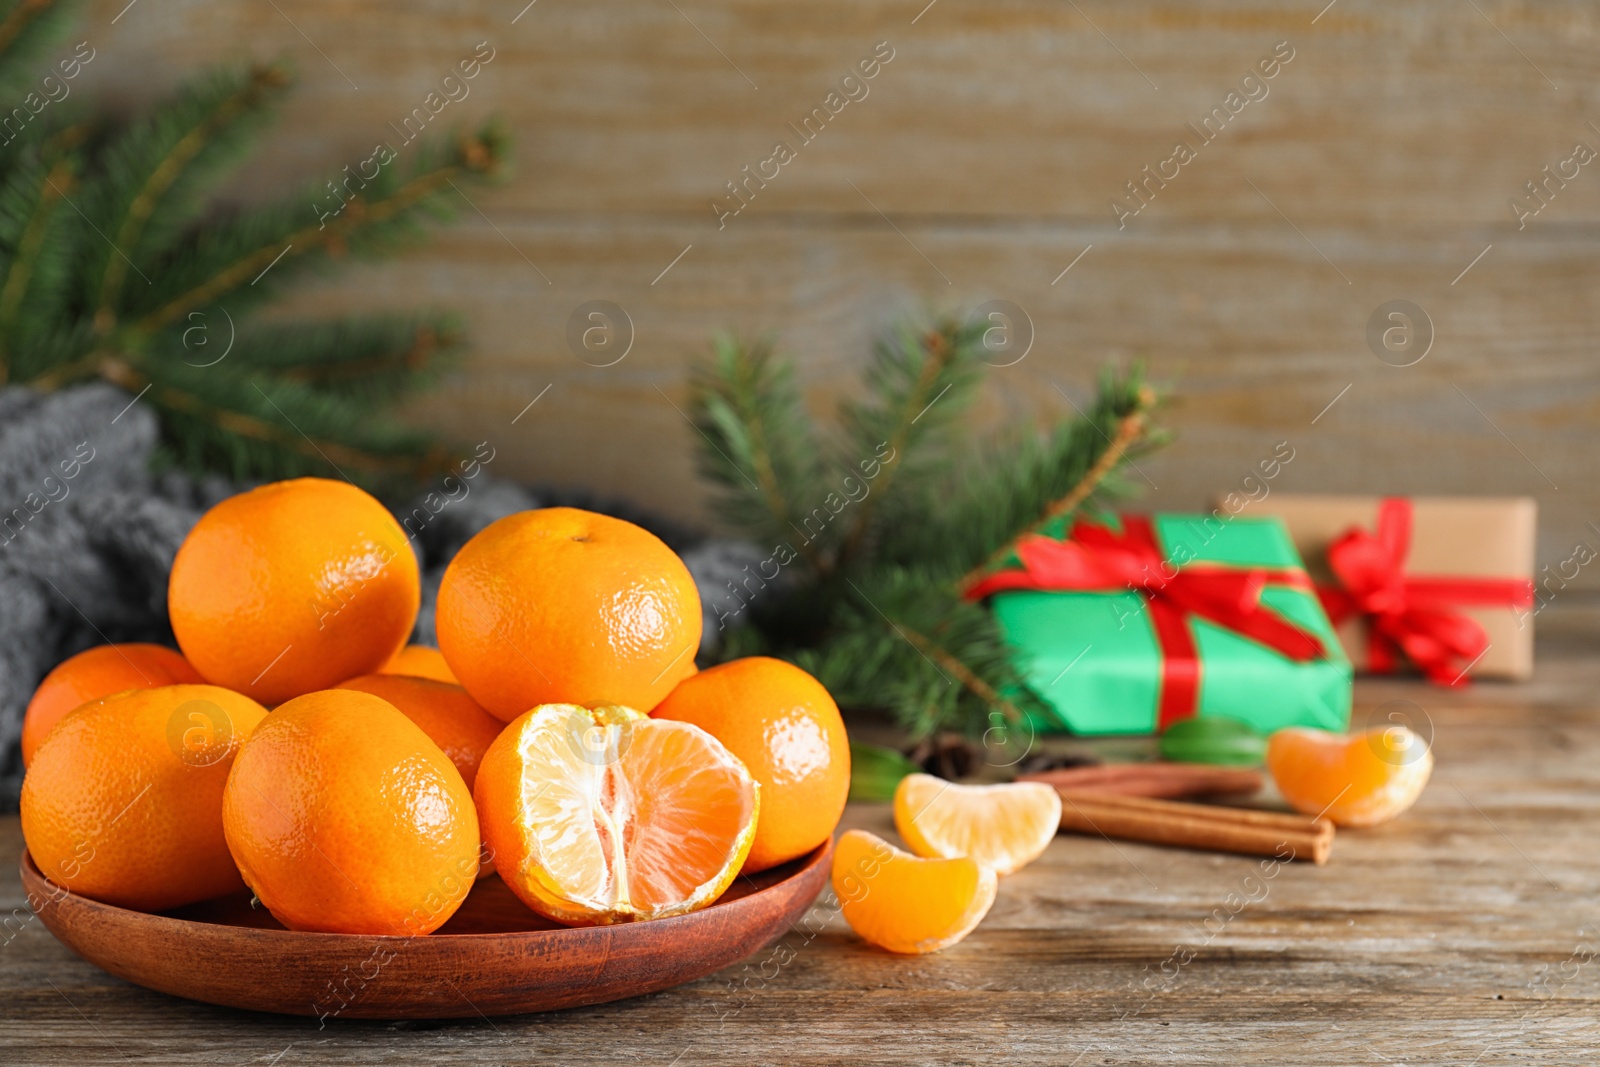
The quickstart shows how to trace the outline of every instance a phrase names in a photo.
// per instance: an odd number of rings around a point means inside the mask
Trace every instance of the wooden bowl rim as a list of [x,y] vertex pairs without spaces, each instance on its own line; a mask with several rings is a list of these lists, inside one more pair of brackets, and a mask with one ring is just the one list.
[[107,912],[109,921],[171,924],[174,934],[189,928],[209,934],[225,932],[232,938],[242,935],[317,941],[331,945],[357,941],[365,943],[452,942],[471,939],[554,939],[601,930],[614,931],[643,927],[665,932],[670,926],[694,922],[697,917],[718,908],[735,908],[764,896],[808,875],[831,856],[833,842],[831,837],[809,853],[780,866],[796,865],[787,875],[733,900],[720,899],[702,909],[664,918],[611,924],[580,925],[534,930],[466,933],[432,933],[424,935],[395,935],[301,931],[207,922],[126,908],[79,895],[50,881],[39,869],[25,846],[18,865],[25,892],[31,897],[38,888],[54,907],[65,904],[95,912]]

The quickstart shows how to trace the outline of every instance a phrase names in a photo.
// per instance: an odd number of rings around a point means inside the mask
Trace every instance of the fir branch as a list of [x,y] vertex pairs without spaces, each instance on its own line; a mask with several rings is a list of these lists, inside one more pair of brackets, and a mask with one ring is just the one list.
[[963,661],[916,630],[908,627],[891,624],[896,632],[905,638],[938,666],[952,674],[970,691],[987,705],[1001,711],[1009,721],[1016,723],[1022,721],[1022,714],[1016,706],[1004,698],[991,686],[967,667]]
[[[241,149],[250,125],[245,120],[262,118],[265,107],[290,83],[282,67],[257,67],[242,76],[224,72],[191,87],[144,122],[125,132],[105,153],[106,173],[100,177],[95,190],[107,215],[99,222],[110,249],[125,250],[129,256],[145,259],[146,231],[158,218],[158,211],[168,199],[178,200],[163,229],[169,229],[199,208],[193,197],[182,197],[180,182],[187,177],[191,186]],[[115,304],[131,265],[128,257],[107,252],[96,292],[94,319],[100,333],[108,332],[115,320]]]
[[[770,511],[783,522],[792,526],[794,515],[790,501],[785,499],[779,486],[773,446],[776,419],[761,410],[757,401],[756,381],[770,352],[763,351],[747,360],[735,355],[730,364],[731,399],[738,405],[737,412],[748,435],[748,446],[744,451],[751,461],[761,493]],[[801,464],[791,463],[790,468],[797,468]],[[730,346],[730,353],[740,351]],[[794,405],[798,408],[798,393]]]
[[22,379],[33,388],[42,392],[50,392],[98,376],[105,361],[114,355],[109,349],[92,348],[85,352],[81,352],[69,361],[56,362],[50,369]]
[[[900,416],[886,442],[895,461],[899,460],[906,444],[914,417],[909,414],[913,410],[921,411],[923,402],[932,394],[932,388],[954,350],[939,332],[931,332],[923,338],[922,347],[926,354],[914,385],[900,409]],[[877,495],[868,497],[857,510],[852,524],[840,550],[837,562],[842,566],[855,554],[868,527],[873,510],[882,495],[893,483],[896,471],[895,462],[891,462],[883,471]]]
[[838,685],[837,698],[856,707],[885,703],[916,740],[955,724],[974,737],[987,728],[991,711],[1016,725],[1025,719],[1019,700],[1036,709],[1039,703],[1015,668],[1009,647],[992,614],[985,607],[963,600],[934,574],[922,568],[879,565],[844,583],[848,593],[840,603],[815,663],[832,678],[821,678],[831,687]]
[[277,259],[286,243],[290,251],[283,260],[304,259],[313,253],[340,250],[361,230],[398,218],[440,192],[452,179],[471,172],[467,164],[457,163],[413,178],[388,197],[371,203],[357,197],[332,224],[304,227],[283,235],[241,257],[200,284],[178,295],[138,320],[135,328],[146,333],[171,325],[191,311],[211,305],[224,295],[246,284]]
[[[18,318],[35,269],[46,249],[45,238],[50,229],[57,202],[66,196],[62,186],[71,184],[72,168],[66,160],[58,160],[50,167],[39,166],[38,182],[28,183],[33,206],[27,222],[16,244],[16,251],[6,265],[4,283],[0,287],[0,384],[4,384],[10,375],[12,360],[12,340],[18,334]],[[35,308],[36,315],[44,309]]]
[[11,8],[0,23],[0,58],[9,49],[27,26],[42,12],[53,6],[53,0],[18,0]]
[[[898,345],[880,343],[868,379],[869,390],[878,401],[847,405],[842,413],[857,448],[864,451],[887,444],[893,459],[886,463],[870,495],[859,505],[834,561],[834,569],[843,571],[855,558],[872,528],[874,516],[890,496],[901,471],[916,467],[914,451],[925,441],[938,438],[965,410],[977,380],[976,343],[982,332],[977,326],[947,320],[919,336],[902,329]],[[925,424],[919,425],[940,404],[943,408]]]
[[[460,324],[438,313],[262,327],[247,314],[282,292],[286,282],[347,254],[383,254],[421,232],[423,222],[450,217],[461,178],[491,176],[501,168],[508,138],[496,121],[443,147],[429,140],[407,145],[403,165],[391,148],[374,173],[343,181],[338,208],[307,224],[306,199],[232,212],[215,211],[210,195],[220,175],[243,155],[287,80],[282,68],[217,72],[190,84],[131,123],[57,124],[60,110],[27,122],[0,145],[0,378],[47,390],[100,377],[143,397],[160,414],[162,461],[223,470],[238,478],[348,470],[357,477],[419,476],[450,458],[425,435],[385,416],[387,406],[434,381],[460,342]],[[34,73],[29,68],[69,23],[54,0],[0,0],[0,86],[26,93]],[[196,351],[188,342],[201,311],[219,313],[204,325],[220,327],[225,314],[231,329],[226,345]],[[132,272],[149,284],[128,285]]]
[[[961,595],[975,562],[1001,559],[1020,538],[1129,491],[1121,469],[1164,439],[1148,418],[1158,398],[1138,374],[1104,373],[1090,413],[1060,422],[1048,435],[1020,434],[980,452],[962,439],[957,422],[982,364],[981,331],[946,323],[930,334],[902,330],[895,342],[883,344],[867,377],[868,398],[843,408],[849,436],[858,441],[893,443],[898,452],[891,482],[884,481],[889,465],[874,477],[875,512],[856,514],[829,566],[798,576],[774,599],[753,605],[749,624],[723,642],[724,657],[759,652],[784,657],[814,674],[846,708],[880,707],[890,712],[914,741],[954,728],[974,739],[1003,724],[1005,736],[1047,710],[989,608]],[[773,510],[751,478],[742,489],[752,412],[786,411],[790,419],[801,418],[795,397],[782,398],[779,375],[749,379],[739,406],[702,401],[703,425],[718,455],[703,466],[744,502],[729,515],[758,536],[773,521]],[[791,500],[797,483],[774,463],[773,498]],[[780,437],[789,444],[810,439],[804,426],[787,426]],[[720,380],[714,368],[698,372],[714,384]]]
[[329,323],[277,324],[260,327],[239,352],[250,365],[266,368],[282,368],[286,379],[326,385],[343,381],[355,381],[393,371],[419,375],[435,366],[436,357],[462,343],[462,325],[454,315],[440,315],[417,319],[373,318],[348,320]]
[[1065,494],[1049,503],[1037,517],[995,549],[980,563],[967,572],[958,583],[963,590],[970,588],[1013,552],[1020,541],[1039,532],[1053,521],[1073,513],[1098,489],[1101,484],[1125,459],[1128,452],[1147,432],[1149,412],[1156,402],[1156,393],[1148,386],[1139,386],[1136,405],[1118,420],[1116,431],[1106,442],[1099,455],[1080,480]]
[[365,317],[327,322],[264,324],[240,333],[220,370],[238,366],[271,375],[277,381],[311,388],[328,395],[376,406],[393,402],[436,382],[463,344],[462,326],[455,316],[440,314],[413,318]]
[[815,574],[823,573],[826,563],[813,538],[806,537],[796,523],[809,513],[806,504],[824,499],[818,454],[791,367],[776,358],[769,343],[743,344],[727,336],[714,340],[712,362],[697,368],[692,380],[694,422],[711,451],[701,450],[701,470],[721,485],[723,506],[731,518],[770,542],[789,543],[791,531],[801,534],[798,552]]
[[[198,392],[168,384],[122,360],[113,358],[103,362],[99,375],[134,394],[147,392],[153,403],[201,420],[235,435],[299,454],[308,460],[332,467],[343,476],[345,466],[367,474],[408,474],[419,478],[444,466],[441,454],[431,454],[420,464],[409,456],[391,457],[376,455],[369,450],[350,447],[328,437],[312,437],[291,422],[286,428],[262,417],[226,408],[209,401]],[[274,403],[264,392],[260,394],[267,405]]]
[[51,0],[14,0],[0,19],[0,65],[6,76],[0,84],[8,92],[12,86],[3,83],[24,76],[24,67],[48,46],[60,38],[66,24],[66,6]]

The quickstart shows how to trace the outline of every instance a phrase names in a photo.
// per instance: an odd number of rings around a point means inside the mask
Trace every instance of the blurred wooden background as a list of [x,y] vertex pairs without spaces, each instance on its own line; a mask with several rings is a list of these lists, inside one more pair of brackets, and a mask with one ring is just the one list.
[[[302,83],[266,153],[235,181],[234,196],[256,198],[364,159],[482,41],[495,55],[433,129],[504,115],[516,137],[517,173],[423,251],[304,293],[299,309],[322,311],[429,303],[465,311],[477,346],[467,371],[414,413],[445,432],[496,446],[495,474],[618,494],[682,519],[706,520],[684,406],[686,365],[716,329],[774,333],[799,360],[818,411],[851,389],[872,337],[903,314],[1007,300],[1026,311],[1036,337],[1025,359],[993,371],[982,415],[994,423],[1071,411],[1104,360],[1143,357],[1182,399],[1170,417],[1181,441],[1146,469],[1156,505],[1197,506],[1240,483],[1283,440],[1295,455],[1272,489],[1537,495],[1542,505],[1541,564],[1564,560],[1580,540],[1600,550],[1600,500],[1593,463],[1599,419],[1600,164],[1582,167],[1521,230],[1508,203],[1584,144],[1600,150],[1600,5],[1578,2],[1314,0],[1254,4],[1232,0],[818,0],[535,0],[227,0],[94,0],[81,33],[98,51],[77,90],[131,103],[163,93],[185,72],[220,61],[290,57]],[[575,307],[606,299],[627,310],[636,338],[621,363],[596,368],[575,357],[565,338]],[[1404,368],[1380,362],[1366,341],[1369,316],[1394,298],[1422,306],[1436,334],[1425,359]],[[809,145],[789,130],[882,42],[895,56]],[[1190,132],[1282,41],[1294,57],[1209,145]],[[1199,154],[1120,230],[1110,202],[1184,138]],[[721,230],[710,204],[784,140],[797,156]],[[1578,581],[1600,589],[1600,565]]]

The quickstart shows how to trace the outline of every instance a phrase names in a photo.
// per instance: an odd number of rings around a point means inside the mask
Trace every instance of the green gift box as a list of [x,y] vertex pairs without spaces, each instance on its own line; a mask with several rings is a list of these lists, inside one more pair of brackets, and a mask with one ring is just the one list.
[[1033,725],[1041,731],[1083,734],[1150,733],[1189,716],[1221,715],[1242,720],[1265,732],[1296,724],[1343,731],[1349,720],[1352,670],[1283,524],[1275,518],[1222,518],[1214,514],[1161,514],[1150,516],[1125,515],[1103,524],[1080,522],[1066,535],[1032,537],[1019,544],[1011,564],[974,587],[973,597],[992,595],[991,607],[1018,657],[1026,680],[1051,711]]

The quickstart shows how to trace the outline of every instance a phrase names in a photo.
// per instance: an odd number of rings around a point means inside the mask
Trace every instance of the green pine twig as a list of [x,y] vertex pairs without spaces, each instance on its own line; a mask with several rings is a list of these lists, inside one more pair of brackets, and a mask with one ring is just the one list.
[[[210,156],[222,156],[210,161],[219,166],[241,148],[251,119],[261,120],[266,109],[289,87],[289,76],[282,66],[256,67],[243,76],[223,74],[186,89],[175,104],[126,132],[107,152],[110,171],[101,182],[106,200],[119,203],[121,219],[105,218],[99,228],[106,233],[105,267],[97,284],[94,319],[99,333],[109,332],[116,320],[116,302],[133,262],[129,256],[140,256],[148,227],[158,216],[159,209]],[[194,210],[189,198],[179,197],[176,214],[180,219]]]
[[[46,390],[99,378],[148,397],[162,424],[162,461],[225,471],[238,479],[346,469],[360,478],[415,478],[443,466],[450,453],[388,414],[395,402],[433,383],[461,345],[461,325],[447,315],[370,316],[341,322],[259,325],[251,315],[316,266],[335,266],[348,254],[380,256],[422,232],[423,223],[452,217],[462,183],[494,178],[503,170],[507,138],[495,121],[445,144],[421,140],[382,158],[375,173],[345,180],[335,212],[307,208],[322,193],[229,213],[213,203],[217,180],[245,157],[290,81],[281,65],[205,74],[131,120],[69,121],[82,105],[35,110],[16,135],[0,143],[0,379]],[[24,93],[40,76],[34,69],[71,29],[68,5],[48,0],[0,0],[0,85]]]
[[744,344],[726,336],[713,342],[713,359],[697,368],[692,380],[694,423],[711,451],[701,451],[701,471],[721,488],[723,511],[735,522],[751,530],[765,542],[790,544],[792,534],[799,534],[797,552],[815,575],[826,572],[827,560],[798,526],[808,514],[808,504],[824,500],[818,449],[792,369],[773,355],[770,343]]
[[886,463],[870,494],[856,510],[835,560],[834,569],[845,574],[874,533],[877,516],[897,503],[896,487],[906,472],[912,477],[950,465],[962,442],[955,428],[968,407],[979,379],[982,327],[947,319],[924,331],[901,330],[894,342],[879,343],[867,379],[868,401],[843,405],[841,415],[856,450],[865,454],[886,444],[892,460]]
[[1035,519],[1017,531],[962,577],[957,584],[963,591],[972,587],[993,568],[1014,552],[1017,544],[1026,537],[1035,535],[1055,521],[1075,513],[1113,472],[1125,461],[1130,450],[1147,432],[1150,411],[1156,401],[1156,393],[1147,386],[1141,386],[1138,393],[1138,404],[1119,419],[1116,430],[1081,480],[1060,497],[1049,502]]
[[256,277],[271,264],[276,271],[318,253],[341,254],[350,242],[365,231],[401,219],[451,187],[454,178],[489,174],[502,160],[490,150],[491,141],[477,140],[464,144],[459,158],[445,165],[422,172],[379,199],[354,197],[332,224],[307,224],[264,243],[211,274],[205,281],[173,297],[139,319],[135,328],[146,334],[171,325],[192,311],[211,305]]
[[54,221],[56,204],[67,195],[63,188],[72,185],[71,163],[59,158],[52,165],[39,167],[37,181],[29,183],[34,205],[16,245],[0,289],[0,384],[4,384],[10,375],[12,340],[18,332],[19,317],[37,265],[46,250],[45,239]]
[[[969,446],[959,424],[982,372],[981,332],[948,321],[928,331],[903,330],[877,349],[862,399],[842,406],[845,444],[833,459],[847,461],[851,447],[892,446],[896,462],[883,467],[824,562],[793,577],[774,600],[756,604],[751,623],[724,640],[723,656],[766,653],[789,659],[816,675],[843,706],[886,708],[915,741],[953,728],[974,739],[1003,724],[1006,736],[1046,706],[1028,683],[992,612],[962,595],[971,582],[1013,551],[1017,541],[1129,490],[1121,469],[1164,440],[1149,421],[1158,396],[1136,373],[1104,376],[1089,414],[1065,420],[1043,435],[1022,434],[982,452]],[[700,466],[736,499],[728,517],[758,538],[783,526],[804,483],[778,461],[762,465],[757,441],[778,456],[807,448],[817,435],[803,418],[792,380],[763,348],[756,376],[731,373],[728,352],[719,348],[712,364],[697,370],[696,422],[706,436]],[[762,471],[764,488],[745,471]]]

